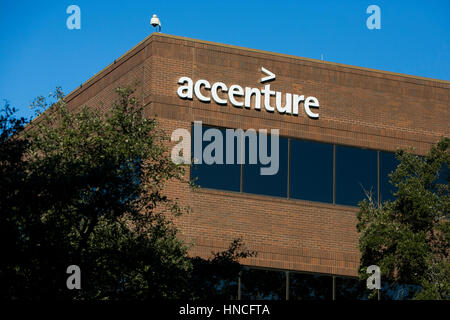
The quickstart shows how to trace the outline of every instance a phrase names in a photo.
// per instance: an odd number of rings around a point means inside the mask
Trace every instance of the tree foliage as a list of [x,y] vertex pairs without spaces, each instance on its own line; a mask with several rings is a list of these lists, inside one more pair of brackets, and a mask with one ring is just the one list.
[[[61,91],[57,89],[54,102],[49,103],[41,96],[33,103],[39,115],[22,133],[24,121],[16,120],[8,108],[2,120],[1,152],[1,218],[2,238],[6,239],[7,255],[1,266],[0,279],[3,284],[0,294],[5,298],[34,299],[135,299],[198,297],[191,287],[196,259],[188,257],[188,247],[179,239],[172,217],[189,212],[189,208],[181,206],[176,199],[168,198],[164,191],[167,182],[175,179],[185,183],[184,167],[173,163],[167,153],[167,135],[159,128],[157,120],[144,117],[143,108],[130,87],[116,89],[118,98],[106,114],[84,106],[78,111],[68,110]],[[82,290],[68,290],[66,286],[66,267],[77,264],[82,270]],[[226,258],[232,264],[247,251],[241,250],[242,244],[238,243]]]
[[256,255],[256,252],[243,249],[244,244],[242,238],[237,238],[230,244],[228,249],[220,252],[213,253],[209,259],[203,259],[199,257],[193,258],[193,271],[190,278],[190,287],[191,289],[189,298],[194,299],[202,299],[200,300],[211,299],[224,300],[237,299],[237,276],[243,267],[238,263],[238,259],[245,258]]
[[382,203],[378,205],[370,196],[359,204],[357,231],[361,234],[359,242],[361,253],[360,275],[363,279],[367,277],[366,270],[369,265],[378,265],[381,269],[383,279],[394,285],[412,285],[412,288],[422,288],[416,291],[416,299],[446,299],[450,298],[449,248],[450,244],[450,225],[449,216],[450,202],[448,184],[449,179],[450,139],[442,138],[437,144],[433,146],[426,156],[415,155],[410,151],[399,150],[396,155],[400,163],[395,171],[390,174],[390,182],[395,188],[395,200]]
[[23,130],[27,119],[15,117],[15,109],[10,107],[9,103],[5,103],[0,115],[0,224],[0,242],[2,245],[2,259],[0,259],[0,287],[2,291],[2,295],[8,295],[13,294],[11,287],[16,285],[20,288],[21,284],[17,275],[16,264],[17,260],[13,261],[13,257],[21,255],[24,249],[22,245],[23,241],[20,228],[21,224],[21,218],[19,214],[19,209],[23,202],[22,196],[24,192],[23,185],[26,176],[25,172],[26,162],[23,158],[24,153],[28,146],[28,142],[19,136]]

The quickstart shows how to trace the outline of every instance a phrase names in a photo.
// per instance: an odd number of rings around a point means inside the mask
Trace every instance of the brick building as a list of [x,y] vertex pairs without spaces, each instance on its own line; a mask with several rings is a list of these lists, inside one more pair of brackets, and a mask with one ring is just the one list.
[[[364,197],[362,188],[371,189],[376,200],[389,198],[387,174],[395,164],[393,153],[396,149],[413,147],[418,154],[423,154],[442,136],[450,136],[450,82],[369,69],[162,34],[155,32],[67,96],[68,106],[75,109],[82,105],[104,108],[114,99],[114,87],[138,82],[138,91],[150,115],[156,114],[167,134],[180,127],[191,131],[194,121],[201,121],[204,125],[218,128],[279,129],[281,158],[279,174],[271,177],[252,178],[245,164],[234,167],[221,176],[219,172],[216,181],[231,181],[225,185],[207,179],[219,169],[191,171],[198,179],[203,188],[193,193],[187,186],[176,183],[170,184],[167,193],[192,207],[193,213],[179,218],[180,236],[189,243],[195,243],[190,254],[207,257],[214,251],[225,249],[234,238],[242,236],[248,249],[257,251],[259,255],[242,262],[249,267],[246,277],[251,277],[251,270],[264,273],[264,277],[280,279],[280,285],[268,293],[260,292],[258,297],[301,298],[296,289],[308,277],[330,288],[322,289],[321,298],[339,297],[339,286],[357,276],[359,261],[358,236],[356,229],[356,203]],[[266,83],[271,85],[271,90],[293,94],[316,97],[321,106],[311,109],[320,116],[313,118],[306,114],[303,104],[299,104],[298,114],[269,112],[262,101],[260,109],[255,108],[253,99],[251,108],[216,103],[214,99],[206,103],[197,98],[181,99],[177,93],[180,77],[188,77],[194,81],[205,79],[211,84],[221,81],[229,90],[232,85],[263,89]],[[260,79],[268,75],[260,71],[262,67],[275,73],[276,79],[262,83]],[[215,87],[217,93],[225,100],[231,92]],[[204,85],[200,89],[204,96],[210,97],[212,92]],[[247,291],[239,289],[239,296],[252,295],[247,285]],[[245,102],[237,89],[236,100]],[[270,100],[273,107],[276,103],[273,95]],[[238,287],[245,288],[244,279]]]

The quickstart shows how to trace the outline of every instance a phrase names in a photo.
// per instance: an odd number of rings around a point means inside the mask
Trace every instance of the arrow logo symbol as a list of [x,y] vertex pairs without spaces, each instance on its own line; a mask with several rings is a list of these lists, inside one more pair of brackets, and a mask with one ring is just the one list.
[[266,77],[261,78],[261,83],[271,80],[275,79],[275,74],[263,67],[261,67],[261,71],[267,75]]

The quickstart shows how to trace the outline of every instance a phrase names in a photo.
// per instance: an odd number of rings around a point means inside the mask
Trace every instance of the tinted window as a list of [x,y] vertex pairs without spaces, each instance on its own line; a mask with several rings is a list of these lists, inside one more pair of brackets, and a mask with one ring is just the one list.
[[[276,149],[272,145],[272,138],[269,134],[265,137],[258,134],[256,139],[258,143],[256,147],[257,153],[257,164],[250,164],[249,150],[251,150],[250,139],[245,139],[245,164],[243,170],[243,192],[260,194],[283,197],[287,197],[287,180],[288,158],[288,139],[286,138],[279,137],[278,142],[279,140],[278,164],[276,164]],[[263,142],[267,140],[267,152],[263,152],[264,155],[268,155],[272,159],[270,163],[265,164],[261,162],[261,142]],[[262,175],[261,170],[267,169],[272,166],[274,170],[276,165],[278,166],[278,171],[272,175]]]
[[377,152],[372,150],[343,146],[336,146],[336,203],[340,204],[357,206],[358,202],[366,198],[364,190],[372,192],[375,202],[377,199]]
[[440,184],[448,184],[450,177],[449,172],[450,174],[449,168],[447,163],[444,163],[441,167],[437,174],[437,178],[435,181],[435,183]]
[[241,275],[241,298],[244,300],[284,300],[286,295],[286,283],[285,272],[244,268]]
[[333,145],[292,139],[290,142],[290,197],[300,199],[332,203],[333,199]]
[[335,281],[336,287],[336,300],[367,300],[369,296],[370,292],[366,287],[366,282],[355,278],[340,277],[336,277]]
[[238,274],[240,270],[240,267],[235,265],[231,265],[225,268],[222,263],[212,263],[209,261],[201,259],[197,257],[192,260],[194,268],[189,281],[192,298],[204,300],[229,300],[231,299],[236,300],[238,297]]
[[[234,145],[234,164],[226,164],[226,158],[227,154],[225,129],[221,128],[213,128],[202,125],[202,135],[197,134],[193,124],[191,132],[192,141],[191,145],[192,153],[192,157],[196,157],[195,151],[195,143],[202,145],[202,164],[193,164],[191,167],[191,180],[193,180],[195,184],[202,187],[234,191],[240,191],[240,176],[241,166],[237,163],[236,154],[237,156],[236,150],[237,144]],[[223,141],[223,145],[222,164],[208,164],[204,162],[205,148],[216,140],[212,136],[211,141],[203,141],[202,137],[207,130],[214,130],[219,130],[222,135]],[[210,153],[214,158],[217,154],[215,149]]]
[[380,152],[380,202],[386,201],[388,200],[393,201],[394,199],[393,193],[395,190],[394,186],[389,183],[390,179],[388,175],[396,169],[399,163],[395,156],[395,153],[387,152]]
[[289,284],[290,294],[289,298],[292,300],[332,300],[332,277],[313,274],[309,274],[293,273],[291,271],[290,275]]

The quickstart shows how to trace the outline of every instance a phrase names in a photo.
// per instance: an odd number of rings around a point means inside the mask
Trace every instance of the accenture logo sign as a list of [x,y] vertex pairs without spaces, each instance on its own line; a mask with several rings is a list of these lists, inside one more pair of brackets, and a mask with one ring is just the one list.
[[[195,96],[199,101],[207,103],[213,101],[220,105],[227,105],[229,101],[234,107],[261,110],[261,103],[265,110],[272,113],[276,111],[281,114],[287,114],[298,115],[299,108],[303,107],[307,116],[313,119],[318,119],[319,115],[318,110],[319,106],[319,102],[317,98],[313,96],[306,97],[303,95],[289,93],[285,93],[283,99],[283,93],[278,91],[273,91],[270,84],[265,84],[263,88],[259,88],[243,87],[235,84],[228,86],[222,82],[216,82],[212,84],[208,80],[201,79],[194,81],[188,77],[184,76],[179,78],[178,83],[180,85],[177,90],[177,94],[180,98],[193,100]],[[261,71],[267,75],[259,81],[262,83],[276,79],[275,74],[261,66]],[[271,97],[275,97],[275,106],[271,105]],[[315,113],[311,108],[315,109]]]

